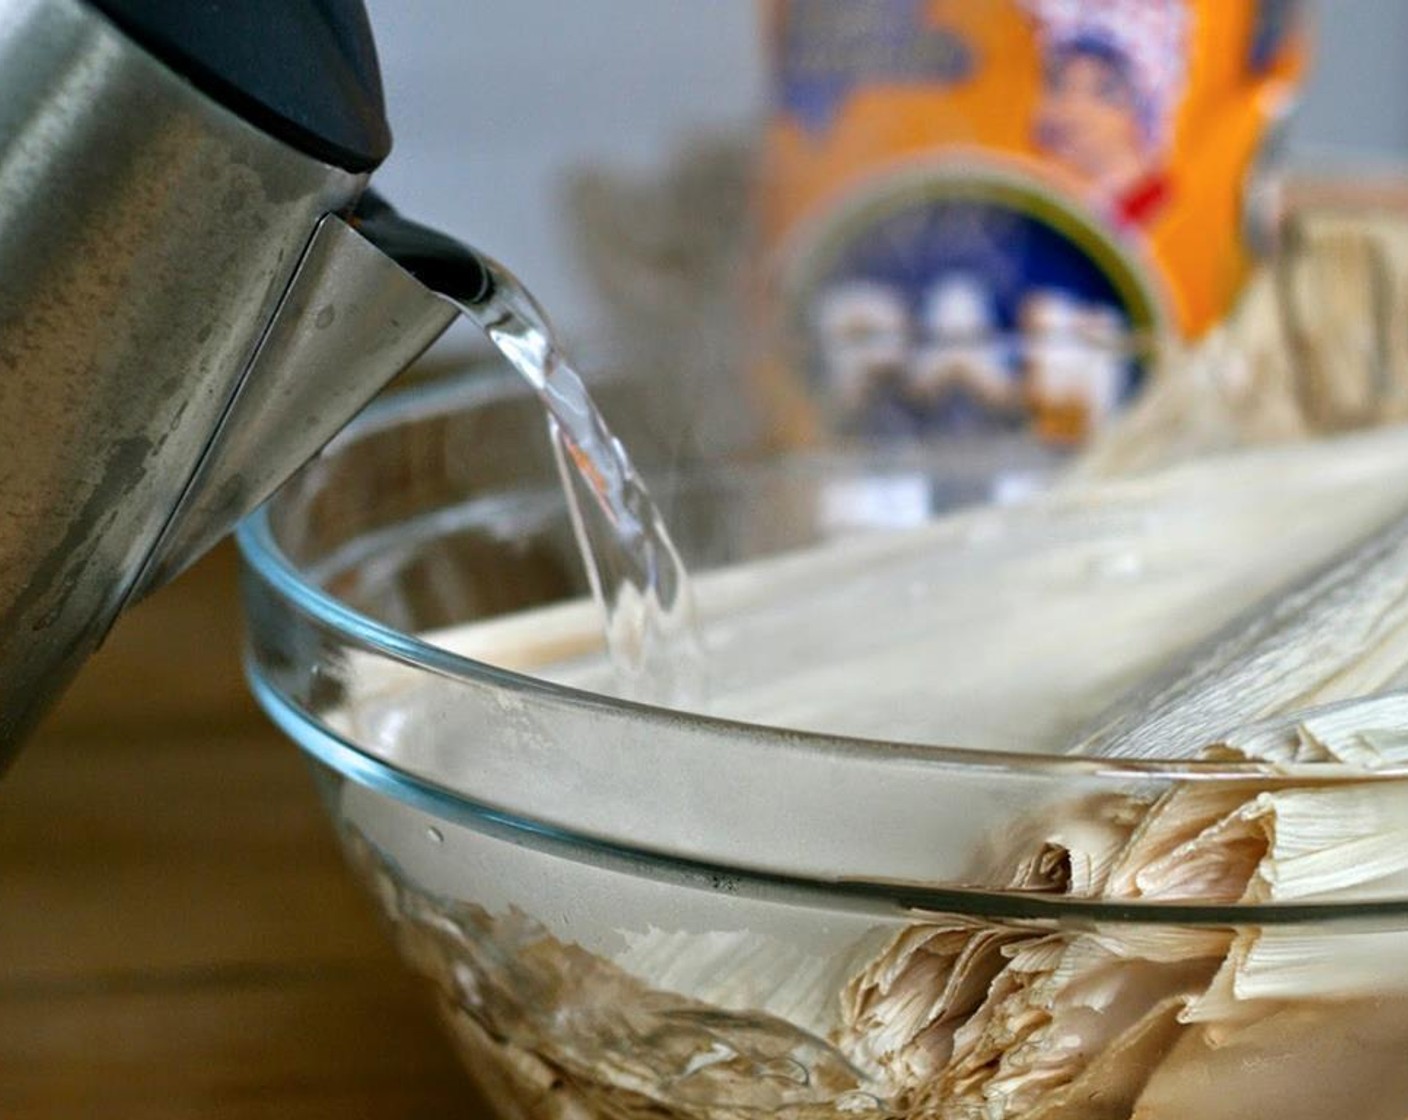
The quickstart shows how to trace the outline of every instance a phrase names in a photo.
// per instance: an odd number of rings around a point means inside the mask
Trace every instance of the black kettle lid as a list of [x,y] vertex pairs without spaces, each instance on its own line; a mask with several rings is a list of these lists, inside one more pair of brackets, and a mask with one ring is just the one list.
[[368,17],[361,0],[87,0],[134,41],[220,103],[270,135],[315,158],[353,172],[371,171],[392,148],[378,64]]

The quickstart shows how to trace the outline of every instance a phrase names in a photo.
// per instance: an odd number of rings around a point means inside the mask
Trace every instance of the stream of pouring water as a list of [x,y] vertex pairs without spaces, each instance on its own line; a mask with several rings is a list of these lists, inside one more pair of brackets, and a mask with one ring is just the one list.
[[603,613],[607,644],[621,695],[648,703],[698,709],[704,705],[707,687],[689,577],[661,516],[621,441],[612,433],[580,378],[563,357],[546,316],[528,291],[498,263],[485,260],[494,283],[490,296],[472,304],[452,299],[464,315],[480,327],[509,362],[530,383],[546,409],[553,449],[573,528],[593,594]]

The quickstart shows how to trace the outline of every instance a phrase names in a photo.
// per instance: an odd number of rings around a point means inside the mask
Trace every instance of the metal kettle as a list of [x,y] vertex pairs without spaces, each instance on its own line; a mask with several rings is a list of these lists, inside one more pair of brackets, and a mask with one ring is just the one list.
[[475,253],[406,221],[363,191],[390,146],[374,46],[361,0],[0,0],[0,766],[130,602],[178,573],[325,443],[369,398],[447,328],[456,310],[425,283],[452,272],[461,291],[491,283]]

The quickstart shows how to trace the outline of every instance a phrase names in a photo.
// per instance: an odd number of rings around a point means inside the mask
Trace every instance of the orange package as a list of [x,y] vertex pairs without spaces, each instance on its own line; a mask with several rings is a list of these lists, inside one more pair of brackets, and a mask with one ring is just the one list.
[[881,435],[1028,433],[1050,444],[1079,444],[1139,392],[1158,342],[1197,337],[1227,311],[1250,270],[1258,180],[1305,65],[1306,35],[1294,0],[772,0],[764,6],[774,84],[773,111],[766,130],[760,216],[765,284],[765,377],[786,428]]

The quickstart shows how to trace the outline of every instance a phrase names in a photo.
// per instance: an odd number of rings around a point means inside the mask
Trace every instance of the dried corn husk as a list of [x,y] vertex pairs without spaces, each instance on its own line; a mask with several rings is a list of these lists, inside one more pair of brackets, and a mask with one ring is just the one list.
[[1183,662],[1121,703],[1119,711],[1077,745],[1076,753],[1128,758],[1186,758],[1239,723],[1272,714],[1400,687],[1408,678],[1408,518],[1394,523],[1346,553],[1297,587],[1240,615]]
[[1072,481],[1081,482],[1153,469],[1194,457],[1257,445],[1284,443],[1356,429],[1404,422],[1408,414],[1408,221],[1400,205],[1396,212],[1318,205],[1299,209],[1288,219],[1274,264],[1262,268],[1247,287],[1232,314],[1192,349],[1165,354],[1154,382],[1133,408],[1102,434],[1072,471]]
[[[1408,655],[1405,527],[1393,523],[1296,588],[1228,626],[1161,686],[1138,692],[1106,726],[1080,743],[1080,753],[1167,759],[1194,754],[1257,761],[1262,750],[1289,772],[1304,772],[1313,785],[1273,790],[1188,784],[1148,808],[1111,865],[1109,839],[1074,853],[1052,835],[1017,862],[1015,878],[1027,878],[1033,861],[1082,868],[1095,897],[1263,903],[1401,896],[1408,879],[1408,786],[1394,782],[1324,786],[1315,770],[1401,765],[1408,700],[1400,695],[1350,703],[1303,718],[1262,723],[1209,747],[1209,740],[1242,717],[1282,712],[1306,702],[1354,697],[1399,683]],[[998,940],[993,930],[964,931],[962,923],[909,930],[852,984],[853,1030],[885,1044],[878,1058],[923,1110],[942,1116],[1005,1117],[1055,1114],[1095,1096],[1120,1116],[1139,1109],[1145,1086],[1127,1061],[1101,1075],[1093,1056],[1144,1045],[1156,1023],[1169,1036],[1169,1009],[1207,1045],[1225,1046],[1280,1006],[1381,997],[1400,1002],[1399,1019],[1408,1018],[1408,943],[1399,931],[1349,933],[1329,941],[1321,930],[1242,927],[1230,933],[1179,928],[1001,939],[1001,967],[986,953],[987,995],[973,1008],[944,997],[961,988],[952,969]],[[950,970],[927,1004],[925,984],[908,962],[915,944],[944,944]],[[1156,1091],[1165,1093],[1175,1074],[1166,1071]],[[1079,820],[1089,820],[1089,805],[1072,807]]]

